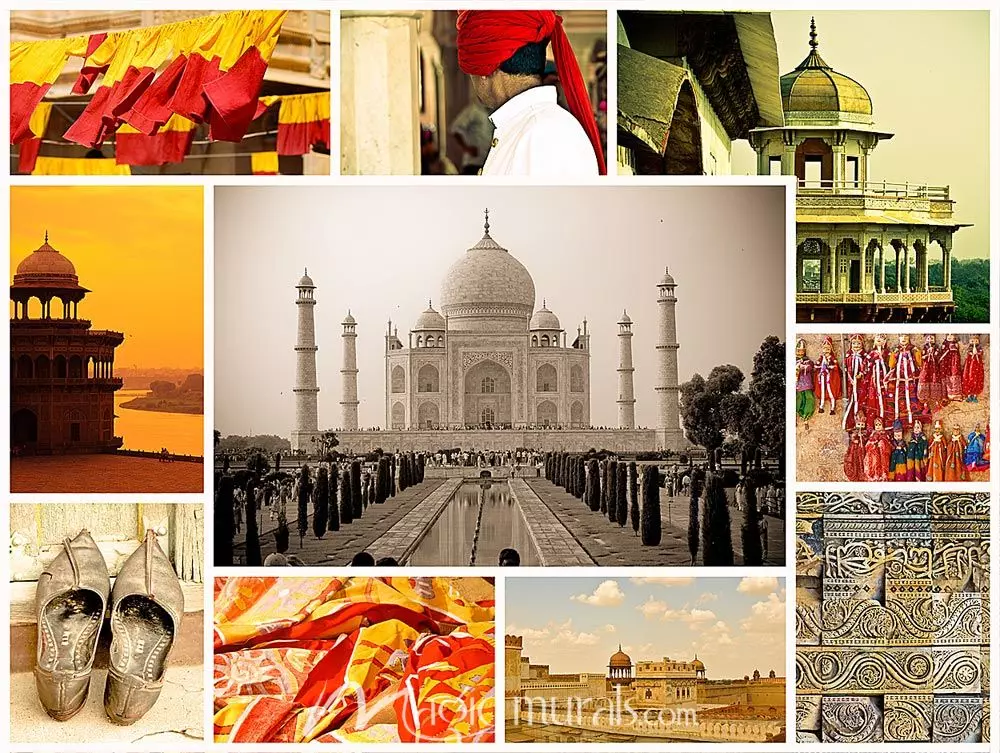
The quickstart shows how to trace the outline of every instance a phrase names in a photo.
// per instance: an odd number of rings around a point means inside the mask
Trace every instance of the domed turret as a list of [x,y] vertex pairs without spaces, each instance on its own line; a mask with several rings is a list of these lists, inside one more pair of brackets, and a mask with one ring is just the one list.
[[532,317],[529,324],[529,331],[536,331],[547,330],[552,331],[561,331],[561,326],[557,317],[554,313],[547,309],[546,303],[543,298],[543,306]]
[[446,322],[443,316],[434,309],[430,301],[428,301],[428,309],[421,313],[413,327],[413,331],[444,331],[446,328]]
[[301,288],[315,288],[312,278],[308,274],[306,269],[303,275],[298,282],[296,287]]
[[80,287],[74,264],[49,244],[46,231],[44,243],[19,263],[14,276],[12,288],[48,289],[53,290],[90,292]]
[[609,661],[609,667],[619,668],[632,667],[631,657],[622,651],[621,645],[619,645],[619,649],[616,653],[612,655]]
[[833,125],[843,122],[867,125],[873,124],[871,99],[865,88],[855,80],[832,69],[819,54],[815,21],[811,20],[810,29],[810,51],[806,58],[791,72],[779,78],[786,124],[793,124],[799,121],[809,125]]

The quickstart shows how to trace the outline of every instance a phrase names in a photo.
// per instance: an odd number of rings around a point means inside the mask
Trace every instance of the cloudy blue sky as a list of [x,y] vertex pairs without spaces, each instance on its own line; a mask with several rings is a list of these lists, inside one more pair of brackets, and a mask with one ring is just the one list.
[[709,679],[741,678],[758,668],[765,676],[772,668],[781,676],[785,672],[785,580],[772,577],[750,578],[699,578],[508,578],[506,582],[506,634],[522,636],[525,656],[557,673],[606,672],[609,657],[621,646],[634,662],[670,658],[690,661],[696,655],[705,663]]

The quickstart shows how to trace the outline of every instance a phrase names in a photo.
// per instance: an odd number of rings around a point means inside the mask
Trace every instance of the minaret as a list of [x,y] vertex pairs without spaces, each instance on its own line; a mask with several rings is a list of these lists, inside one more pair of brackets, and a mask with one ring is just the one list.
[[342,323],[343,327],[342,339],[343,343],[342,388],[342,418],[341,427],[345,430],[358,430],[358,422],[357,362],[356,353],[356,321],[349,311]]
[[635,429],[635,403],[633,377],[634,371],[632,353],[632,321],[625,310],[619,323],[619,361],[618,374],[619,396],[617,402],[618,406],[619,428],[626,429]]
[[658,298],[659,317],[658,340],[656,344],[658,368],[656,392],[658,400],[657,425],[657,441],[660,449],[681,449],[685,444],[680,425],[678,368],[677,353],[679,346],[677,342],[675,309],[677,300],[675,296],[676,284],[668,269],[657,285],[659,293]]
[[308,453],[314,451],[315,447],[312,440],[318,436],[318,427],[317,404],[319,390],[317,385],[316,358],[317,347],[315,338],[314,309],[316,302],[314,296],[315,286],[306,271],[296,286],[298,293],[296,303],[298,314],[297,338],[295,347],[296,357],[295,404],[295,427],[292,433],[291,442],[293,451],[301,450]]

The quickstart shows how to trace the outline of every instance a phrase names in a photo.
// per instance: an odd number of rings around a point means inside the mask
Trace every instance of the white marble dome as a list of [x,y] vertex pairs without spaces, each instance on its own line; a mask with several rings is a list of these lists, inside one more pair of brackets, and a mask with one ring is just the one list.
[[535,290],[533,281],[527,269],[505,249],[495,242],[489,234],[489,221],[482,239],[449,268],[442,283],[441,310],[451,320],[471,317],[482,318],[497,317],[501,318],[520,317],[525,322],[534,310]]
[[429,301],[428,309],[421,313],[413,327],[413,331],[444,331],[446,328],[446,322],[443,316],[433,308]]
[[543,300],[543,306],[532,317],[529,324],[529,330],[533,331],[538,330],[561,330],[559,319],[554,313],[547,309],[545,302]]

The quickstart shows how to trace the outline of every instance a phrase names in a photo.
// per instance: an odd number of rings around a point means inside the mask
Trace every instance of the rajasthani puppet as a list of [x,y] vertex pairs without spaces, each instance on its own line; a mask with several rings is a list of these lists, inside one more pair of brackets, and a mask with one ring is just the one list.
[[889,353],[885,334],[880,333],[875,335],[872,349],[867,352],[867,377],[864,388],[866,413],[869,419],[881,418],[884,422],[892,413],[889,401],[889,384],[890,380]]
[[816,405],[815,396],[813,392],[815,363],[808,357],[804,338],[799,338],[796,345],[796,364],[795,368],[796,384],[796,414],[803,419],[809,419],[814,414]]
[[947,462],[947,442],[944,436],[943,428],[940,420],[934,422],[933,434],[928,446],[926,480],[930,482],[939,482],[945,480],[945,470]]
[[922,351],[922,363],[917,385],[917,398],[924,405],[927,412],[931,415],[940,408],[944,397],[944,390],[941,380],[939,360],[942,350],[938,345],[934,334],[925,335]]
[[969,475],[964,463],[964,459],[966,446],[965,439],[959,426],[954,426],[947,444],[945,475],[944,481],[969,481]]
[[939,371],[944,390],[945,398],[949,401],[960,401],[964,399],[962,384],[962,374],[960,348],[957,336],[953,334],[948,334],[945,339],[939,360]]
[[835,354],[833,341],[831,337],[827,336],[823,344],[822,354],[816,364],[814,382],[814,394],[818,396],[818,413],[824,413],[827,406],[831,415],[835,415],[836,403],[841,394],[841,381],[838,360]]
[[890,452],[892,448],[881,418],[876,417],[873,421],[873,428],[865,444],[863,465],[865,480],[870,482],[887,481],[888,477]]
[[844,359],[844,374],[845,378],[844,391],[845,402],[844,407],[843,427],[848,431],[852,431],[858,421],[858,413],[864,411],[864,391],[867,369],[867,362],[864,347],[864,339],[861,334],[851,335],[850,348]]
[[915,419],[912,428],[911,436],[907,448],[907,481],[925,481],[927,477],[927,463],[928,441],[923,429],[923,422],[919,419]]
[[848,447],[844,459],[844,474],[848,481],[855,482],[861,482],[865,480],[864,465],[865,435],[863,423],[858,425],[850,432]]
[[982,432],[980,424],[976,424],[975,428],[967,437],[967,443],[964,455],[964,464],[967,470],[971,472],[984,471],[989,469],[989,462],[987,456],[987,436]]
[[892,372],[892,380],[894,384],[893,399],[895,410],[895,419],[903,421],[906,427],[911,426],[915,415],[919,414],[920,410],[917,397],[917,384],[921,363],[921,352],[912,346],[909,334],[900,334],[897,347],[890,355],[890,368]]
[[970,335],[963,371],[962,382],[963,391],[968,402],[978,402],[978,396],[982,393],[984,386],[984,365],[983,354],[979,335]]
[[901,420],[896,420],[893,424],[890,456],[889,460],[888,477],[888,481],[907,481],[907,443],[904,437],[904,428]]

